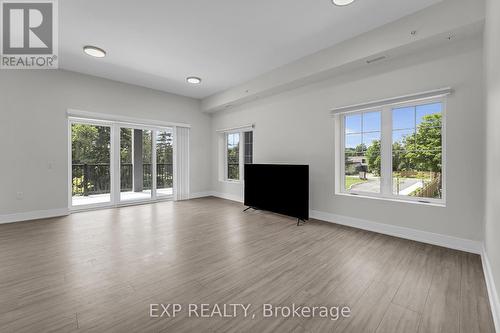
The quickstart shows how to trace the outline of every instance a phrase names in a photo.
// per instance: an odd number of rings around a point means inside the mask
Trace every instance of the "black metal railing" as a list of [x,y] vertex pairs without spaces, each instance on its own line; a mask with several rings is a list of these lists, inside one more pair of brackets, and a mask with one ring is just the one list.
[[[93,194],[97,194],[110,193],[110,164],[72,164],[72,195],[75,196],[79,195],[86,196]],[[173,185],[173,164],[157,164],[157,188],[171,188]],[[122,163],[120,169],[120,191],[133,191],[133,164],[129,163]],[[152,164],[145,163],[143,166],[143,190],[149,190],[152,188]]]
[[157,178],[156,176],[157,181],[156,185],[158,189],[167,188],[172,188],[173,186],[173,165],[171,164],[156,164],[157,166]]

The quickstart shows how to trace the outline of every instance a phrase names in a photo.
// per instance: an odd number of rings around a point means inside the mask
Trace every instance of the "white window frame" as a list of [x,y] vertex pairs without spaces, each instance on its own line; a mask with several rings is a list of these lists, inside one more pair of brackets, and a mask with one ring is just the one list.
[[[242,144],[242,140],[244,140],[244,131],[232,131],[230,132],[225,132],[224,135],[224,180],[228,182],[236,183],[240,183],[243,181],[244,163],[243,164],[244,157],[244,153],[242,148],[245,148]],[[239,134],[238,150],[239,154],[238,158],[239,170],[239,179],[232,179],[228,178],[228,156],[227,152],[228,142],[228,136],[234,134]]]
[[[244,182],[244,148],[245,132],[252,132],[252,157],[253,161],[255,160],[254,156],[255,138],[254,124],[250,124],[236,127],[217,130],[216,131],[218,135],[218,178],[219,182],[233,183],[238,184]],[[235,133],[239,133],[240,137],[239,146],[239,180],[228,179],[227,160],[227,135]]]
[[[335,114],[336,144],[335,143],[336,177],[336,181],[335,194],[389,200],[444,206],[446,205],[446,122],[447,98],[442,96],[411,100],[380,105],[373,107],[361,108],[345,112]],[[442,103],[442,127],[441,131],[442,139],[442,198],[438,199],[434,198],[429,198],[413,197],[393,194],[392,159],[392,110],[398,108],[431,104],[434,103]],[[376,111],[381,111],[381,186],[380,193],[365,192],[345,189],[345,115],[361,114]]]

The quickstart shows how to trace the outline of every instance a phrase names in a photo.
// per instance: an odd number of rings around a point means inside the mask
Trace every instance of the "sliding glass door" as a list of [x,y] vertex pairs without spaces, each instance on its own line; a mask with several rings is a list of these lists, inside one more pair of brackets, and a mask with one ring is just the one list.
[[153,144],[152,130],[129,128],[120,128],[120,201],[141,200],[151,199],[153,191],[152,174],[153,170],[152,166]]
[[92,205],[110,203],[111,199],[111,126],[97,125],[89,123],[72,123],[71,128],[71,194],[72,206]]
[[156,197],[167,197],[173,195],[173,134],[171,130],[161,130],[156,132]]
[[123,126],[119,124],[80,121],[70,120],[71,168],[71,206],[77,208],[112,205],[134,202],[145,202],[160,199],[167,199],[173,196],[173,130],[169,128],[157,128],[146,126]]

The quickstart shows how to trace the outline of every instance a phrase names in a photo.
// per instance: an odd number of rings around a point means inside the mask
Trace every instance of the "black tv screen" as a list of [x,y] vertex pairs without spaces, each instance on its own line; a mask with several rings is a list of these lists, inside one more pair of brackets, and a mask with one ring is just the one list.
[[278,213],[305,220],[309,219],[309,165],[303,165],[256,164],[245,164],[244,175],[244,204],[249,207]]

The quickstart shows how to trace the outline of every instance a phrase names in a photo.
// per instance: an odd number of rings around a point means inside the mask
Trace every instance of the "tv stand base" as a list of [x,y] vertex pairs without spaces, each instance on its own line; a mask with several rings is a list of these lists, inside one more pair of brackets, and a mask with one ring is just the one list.
[[[300,223],[302,222],[303,224],[307,222],[306,220],[299,218],[297,218],[297,226],[298,226],[302,225]],[[249,207],[246,208],[242,211],[245,212],[249,210],[249,209],[258,210],[257,208],[249,206]]]
[[300,226],[300,222],[306,223],[306,220],[298,218],[297,219],[297,226]]

